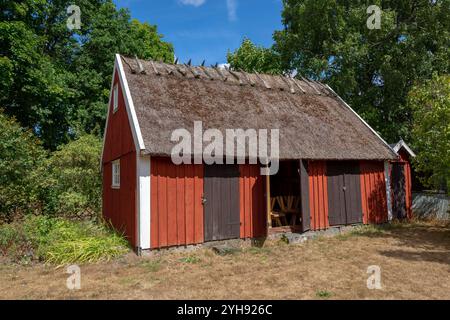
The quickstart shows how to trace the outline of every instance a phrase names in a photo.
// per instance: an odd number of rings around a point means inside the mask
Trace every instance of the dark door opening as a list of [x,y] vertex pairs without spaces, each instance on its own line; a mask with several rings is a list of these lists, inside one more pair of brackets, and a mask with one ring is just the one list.
[[239,165],[204,165],[204,221],[205,241],[213,241],[240,238],[240,214],[239,191]]
[[359,171],[359,163],[350,161],[335,161],[327,163],[328,201],[329,222],[330,226],[362,223],[362,206]]
[[393,206],[392,204],[393,211],[393,215],[398,219],[404,219],[407,217],[406,210],[406,190],[405,183],[404,164],[400,163],[393,163],[392,168],[392,175],[393,197]]
[[280,161],[279,166],[279,171],[274,175],[270,177],[270,227],[277,228],[283,228],[287,227],[292,230],[302,229],[301,206],[301,196],[300,165],[300,161]]

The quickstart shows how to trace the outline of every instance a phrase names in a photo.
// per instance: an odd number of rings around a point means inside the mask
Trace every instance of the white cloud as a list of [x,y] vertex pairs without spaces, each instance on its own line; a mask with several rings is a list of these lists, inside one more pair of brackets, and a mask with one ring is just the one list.
[[179,4],[180,3],[184,5],[191,5],[195,7],[198,7],[202,5],[207,1],[205,0],[179,0]]
[[237,7],[237,0],[226,0],[227,7],[228,13],[228,19],[231,21],[236,21],[237,19],[237,13],[236,15]]

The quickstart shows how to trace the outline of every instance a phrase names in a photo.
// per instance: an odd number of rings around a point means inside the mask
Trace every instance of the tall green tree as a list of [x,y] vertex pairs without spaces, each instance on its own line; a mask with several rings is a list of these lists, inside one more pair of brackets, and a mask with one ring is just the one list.
[[231,68],[238,70],[243,70],[249,72],[255,72],[270,74],[278,74],[282,73],[281,61],[278,53],[271,48],[266,48],[253,44],[250,39],[245,38],[240,47],[233,52],[228,52],[227,56],[227,60]]
[[31,132],[20,127],[16,120],[5,115],[0,108],[0,222],[7,221],[11,221],[15,216],[23,214],[35,209],[35,195],[33,191],[35,183],[31,173],[43,163],[46,153],[38,140]]
[[413,112],[413,128],[412,133],[413,143],[417,156],[414,160],[416,170],[422,173],[424,178],[422,180],[426,186],[438,189],[445,189],[450,193],[450,75],[440,76],[434,75],[432,79],[413,87],[408,96],[408,104]]
[[[282,17],[285,29],[274,33],[275,49],[280,53],[283,68],[287,70],[297,70],[300,74],[327,82],[378,131],[388,140],[395,141],[400,137],[409,138],[411,123],[411,111],[406,102],[408,93],[417,79],[430,79],[433,72],[448,73],[450,68],[450,0],[374,0],[370,1],[352,0],[283,0],[283,7]],[[371,29],[367,28],[367,19],[372,15],[367,13],[367,8],[371,5],[378,5],[381,9],[381,29]]]
[[2,76],[0,82],[0,105],[4,106],[6,114],[15,116],[21,125],[32,129],[42,140],[45,147],[53,149],[70,139],[85,132],[101,133],[103,129],[115,52],[145,58],[154,58],[169,61],[173,59],[173,46],[163,41],[155,26],[131,20],[128,10],[116,8],[112,0],[80,0],[76,2],[81,11],[81,29],[71,29],[67,27],[68,14],[66,9],[74,2],[67,0],[25,0],[23,1],[1,1],[0,6],[0,72]]

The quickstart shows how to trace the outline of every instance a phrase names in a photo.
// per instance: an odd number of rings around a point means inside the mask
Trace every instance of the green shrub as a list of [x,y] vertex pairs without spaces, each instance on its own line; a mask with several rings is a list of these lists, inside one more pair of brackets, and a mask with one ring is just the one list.
[[73,221],[62,218],[55,218],[43,216],[28,216],[21,222],[16,222],[12,224],[5,224],[0,226],[0,248],[4,253],[13,259],[17,260],[27,254],[32,254],[34,258],[48,263],[60,265],[72,263],[81,263],[101,261],[107,261],[119,256],[127,252],[127,243],[125,239],[105,226],[91,221]]
[[0,249],[4,254],[10,246],[17,242],[18,242],[20,236],[20,232],[10,224],[5,224],[0,227]]
[[194,255],[189,255],[189,256],[181,258],[179,261],[185,263],[192,264],[196,264],[200,262],[201,260],[200,258]]
[[15,119],[7,117],[0,108],[0,221],[10,222],[16,217],[38,209],[38,204],[35,198],[34,187],[36,183],[32,174],[36,167],[39,167],[44,159],[46,154],[40,143],[31,132],[23,130]]
[[93,135],[84,135],[78,139],[60,147],[45,162],[34,174],[37,177],[41,177],[36,193],[39,194],[40,198],[44,204],[44,213],[71,216],[95,216],[100,212],[101,204],[101,188],[102,184],[100,168],[100,156],[102,145],[101,139]]
[[316,292],[316,297],[323,299],[327,299],[330,298],[333,294],[334,293],[324,290],[320,290]]
[[418,156],[412,160],[416,170],[421,173],[421,181],[425,186],[433,188],[437,190],[446,190],[450,196],[450,75],[445,75],[439,76],[435,74],[432,79],[414,87],[409,94],[408,99],[408,104],[413,111],[412,141],[414,150]]

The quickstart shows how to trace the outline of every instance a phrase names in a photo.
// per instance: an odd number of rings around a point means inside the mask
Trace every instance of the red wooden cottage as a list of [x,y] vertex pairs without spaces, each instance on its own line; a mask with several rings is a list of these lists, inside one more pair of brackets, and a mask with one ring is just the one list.
[[[329,87],[315,81],[240,72],[225,69],[177,65],[132,59],[117,55],[115,63],[102,157],[103,175],[103,216],[126,235],[134,249],[143,250],[197,244],[209,241],[237,238],[258,238],[274,232],[320,230],[335,226],[364,223],[382,223],[387,221],[390,198],[389,162],[399,158],[387,143]],[[194,121],[202,121],[205,127],[223,131],[228,128],[279,129],[279,151],[280,167],[277,175],[265,176],[260,175],[260,164],[208,165],[204,163],[175,165],[170,158],[172,148],[171,135],[175,129],[184,128],[192,130]]]

